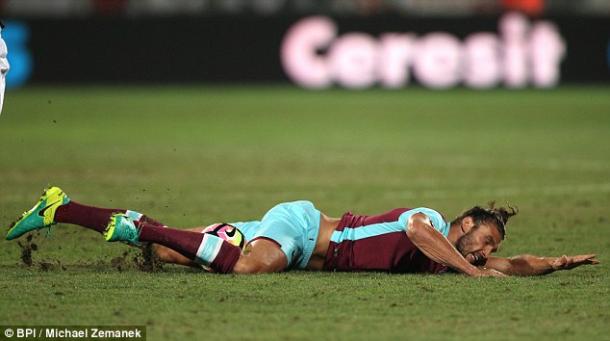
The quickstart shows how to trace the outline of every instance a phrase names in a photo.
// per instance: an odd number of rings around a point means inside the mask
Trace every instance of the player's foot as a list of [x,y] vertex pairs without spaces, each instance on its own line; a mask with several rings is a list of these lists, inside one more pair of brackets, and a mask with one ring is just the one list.
[[140,232],[130,217],[123,213],[116,213],[111,216],[110,221],[107,226],[103,234],[106,241],[110,242],[121,241],[133,246],[140,246],[139,236]]
[[12,224],[6,236],[6,240],[12,240],[17,238],[26,233],[54,225],[56,223],[54,219],[57,208],[70,202],[69,197],[58,187],[49,187],[51,188],[45,189],[40,199],[33,208],[26,212],[16,221]]

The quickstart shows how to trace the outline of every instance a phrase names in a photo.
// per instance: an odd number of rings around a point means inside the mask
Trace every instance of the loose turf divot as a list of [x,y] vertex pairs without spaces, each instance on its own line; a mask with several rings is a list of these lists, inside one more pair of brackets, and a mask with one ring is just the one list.
[[33,241],[32,243],[33,238],[33,234],[29,234],[26,238],[24,244],[20,241],[17,242],[17,243],[21,249],[21,254],[20,258],[23,263],[24,264],[29,267],[33,265],[32,254],[33,251],[37,251],[38,250],[38,246]]
[[126,260],[129,254],[129,251],[124,251],[122,255],[111,259],[111,263],[112,267],[116,268],[119,272],[123,271],[127,266],[127,262]]
[[66,267],[62,265],[62,264],[59,260],[55,259],[53,260],[46,260],[38,262],[37,263],[40,270],[45,272],[50,271],[62,270],[66,270]]
[[141,249],[137,250],[133,248],[125,251],[119,256],[111,259],[111,266],[120,271],[122,271],[128,268],[135,268],[141,271],[148,272],[157,272],[163,270],[163,264],[153,251],[151,244],[145,244]]
[[157,272],[163,270],[163,262],[158,258],[153,249],[151,244],[147,242],[141,250],[141,254],[133,257],[133,263],[137,266],[139,270],[146,272]]
[[57,259],[44,259],[40,261],[35,262],[33,259],[33,252],[39,250],[38,244],[34,243],[34,234],[28,234],[24,242],[18,240],[17,243],[21,249],[20,261],[27,267],[31,267],[36,264],[41,271],[45,271],[66,270],[66,267],[62,265],[61,261]]

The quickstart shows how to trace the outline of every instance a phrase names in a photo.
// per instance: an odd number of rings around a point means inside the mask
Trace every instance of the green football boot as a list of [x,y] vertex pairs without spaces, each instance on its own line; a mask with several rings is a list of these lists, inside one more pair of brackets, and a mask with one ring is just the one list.
[[33,208],[26,212],[16,221],[12,224],[6,236],[6,240],[13,240],[29,232],[41,229],[46,227],[50,227],[56,223],[54,219],[57,208],[70,202],[69,197],[58,187],[49,187],[51,188],[45,189],[40,199]]
[[121,241],[133,246],[141,246],[139,239],[140,232],[130,217],[123,213],[116,213],[111,216],[110,221],[105,230],[103,235],[106,241],[110,242]]

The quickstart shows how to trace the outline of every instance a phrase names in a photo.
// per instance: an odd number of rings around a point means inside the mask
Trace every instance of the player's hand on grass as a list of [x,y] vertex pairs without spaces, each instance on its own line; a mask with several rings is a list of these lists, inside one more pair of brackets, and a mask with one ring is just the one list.
[[587,254],[585,255],[580,255],[570,256],[564,255],[555,259],[555,260],[551,261],[551,265],[554,270],[566,270],[574,268],[583,265],[588,265],[588,264],[592,265],[599,264],[599,260],[597,259],[595,254]]
[[479,274],[475,277],[495,277],[499,278],[508,277],[507,275],[501,272],[494,269],[486,268],[480,268]]

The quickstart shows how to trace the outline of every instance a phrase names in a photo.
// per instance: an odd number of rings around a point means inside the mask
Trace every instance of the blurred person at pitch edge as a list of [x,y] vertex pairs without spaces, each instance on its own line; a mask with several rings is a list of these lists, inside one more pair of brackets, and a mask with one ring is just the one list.
[[8,73],[9,68],[9,64],[7,58],[7,47],[2,37],[2,30],[5,26],[0,21],[0,115],[2,111],[4,97],[5,87],[6,74]]

